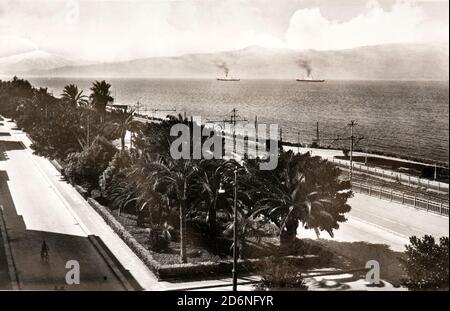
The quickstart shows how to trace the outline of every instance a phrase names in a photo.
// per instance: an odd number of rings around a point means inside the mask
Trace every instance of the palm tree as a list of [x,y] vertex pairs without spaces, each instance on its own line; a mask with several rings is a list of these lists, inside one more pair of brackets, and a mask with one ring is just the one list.
[[225,181],[223,173],[227,162],[220,160],[202,160],[199,164],[200,172],[198,178],[195,183],[195,186],[199,201],[205,204],[207,211],[207,215],[206,220],[209,226],[209,234],[214,238],[217,233],[217,226],[216,222],[217,214],[217,202],[219,194],[219,190]]
[[[234,182],[233,173],[235,169],[240,173],[244,172],[241,176],[246,174],[245,168],[233,159],[227,160],[217,159],[219,160],[201,160],[198,166],[199,171],[193,189],[194,195],[200,202],[204,203],[207,209],[207,220],[210,233],[213,238],[217,236],[217,213],[220,207],[226,214],[233,215],[233,210],[229,208],[233,205],[233,192]],[[246,206],[248,202],[244,200],[248,198],[249,190],[249,185],[246,180],[246,185],[239,185],[238,190],[238,205]],[[221,203],[229,203],[218,206],[218,200],[220,195],[219,190],[224,190]],[[226,187],[228,191],[224,191]]]
[[73,107],[82,106],[87,106],[88,102],[87,101],[87,96],[82,94],[83,90],[80,91],[77,86],[73,84],[69,84],[64,87],[63,92],[61,95],[63,101]]
[[155,161],[155,156],[148,153],[144,153],[137,159],[128,172],[126,178],[119,186],[115,194],[112,195],[115,205],[121,207],[125,207],[134,205],[138,213],[138,221],[142,220],[144,212],[148,212],[150,227],[156,225],[160,225],[165,221],[167,216],[172,214],[172,210],[168,202],[168,198],[162,193],[156,191],[157,177],[155,173],[155,163],[159,166],[158,158]]
[[339,228],[338,222],[342,222],[346,220],[343,214],[349,211],[351,207],[345,202],[352,195],[348,183],[339,181],[339,170],[331,163],[317,158],[311,158],[309,154],[297,155],[291,152],[285,152],[280,155],[279,163],[276,170],[262,178],[268,181],[263,189],[263,196],[256,202],[258,207],[251,213],[253,217],[262,214],[266,216],[280,228],[280,243],[291,242],[296,238],[299,222],[307,228],[312,229],[319,235],[320,230],[325,230],[333,237],[333,229]]
[[114,114],[116,121],[106,123],[102,130],[107,134],[113,134],[113,136],[119,136],[121,141],[121,150],[124,151],[125,149],[125,139],[127,131],[134,132],[141,123],[135,120],[133,120],[134,110],[127,112],[115,112]]
[[191,160],[176,160],[168,157],[164,159],[160,158],[151,164],[151,168],[154,172],[155,184],[155,189],[159,192],[164,194],[179,206],[180,228],[180,259],[182,263],[187,263],[186,244],[186,224],[187,196],[189,191],[194,183],[194,179],[198,172],[198,166]]
[[106,109],[106,107],[108,103],[113,101],[114,99],[111,95],[110,89],[111,85],[104,80],[100,82],[98,81],[93,82],[93,85],[90,90],[92,91],[90,98],[92,101],[92,105],[100,114],[102,124],[104,120],[104,116]]
[[35,90],[33,97],[33,104],[37,107],[39,107],[41,114],[44,118],[46,120],[48,119],[49,113],[49,108],[51,108],[56,102],[55,100],[48,91],[48,88],[44,88],[40,88]]

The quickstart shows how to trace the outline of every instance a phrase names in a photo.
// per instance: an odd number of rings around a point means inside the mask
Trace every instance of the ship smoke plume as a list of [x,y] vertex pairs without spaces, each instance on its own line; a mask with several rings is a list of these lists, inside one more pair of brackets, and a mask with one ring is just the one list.
[[297,65],[301,68],[306,70],[307,76],[310,77],[312,70],[311,64],[310,61],[301,59],[297,61]]
[[229,69],[227,64],[225,63],[227,62],[222,62],[222,63],[217,65],[217,67],[223,70],[226,78],[227,76],[228,78]]

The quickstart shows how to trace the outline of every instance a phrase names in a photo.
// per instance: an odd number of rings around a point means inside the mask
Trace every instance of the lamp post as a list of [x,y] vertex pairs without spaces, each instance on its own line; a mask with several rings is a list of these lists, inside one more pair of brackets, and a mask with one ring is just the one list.
[[[237,214],[237,169],[235,169],[234,171],[233,169],[234,175],[234,190],[233,219],[233,256],[232,279],[232,289],[233,291],[237,291],[237,273],[238,255],[237,240],[238,230],[237,225],[238,221]],[[221,183],[219,188],[218,193],[222,194],[226,192],[225,191],[222,187],[222,183]]]
[[234,208],[233,210],[234,214],[233,235],[233,268],[232,272],[233,284],[233,291],[237,291],[237,256],[238,258],[237,250],[238,252],[237,245],[237,170],[234,170]]

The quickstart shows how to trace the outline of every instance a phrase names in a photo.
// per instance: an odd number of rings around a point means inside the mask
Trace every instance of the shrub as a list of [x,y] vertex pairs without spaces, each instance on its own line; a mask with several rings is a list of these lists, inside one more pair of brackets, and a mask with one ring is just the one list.
[[307,286],[297,266],[282,258],[272,258],[262,261],[260,268],[261,280],[255,287],[255,290],[307,290]]
[[149,236],[149,241],[148,239],[150,249],[153,251],[158,252],[163,252],[168,250],[170,242],[172,238],[170,232],[172,228],[166,223],[162,224],[164,225],[156,225],[152,228],[150,229]]
[[106,168],[117,150],[111,143],[103,138],[98,136],[89,147],[78,153],[71,153],[67,158],[64,170],[67,178],[72,182],[86,187],[90,190],[98,188],[99,177]]
[[109,163],[106,169],[104,170],[99,179],[99,185],[102,192],[103,197],[106,198],[110,197],[115,188],[119,186],[121,182],[125,180],[127,174],[127,170],[131,164],[131,159],[130,154],[126,151],[120,151],[122,152],[117,152]]
[[440,289],[448,289],[449,275],[449,255],[448,251],[449,245],[449,237],[441,237],[439,243],[436,243],[434,237],[429,235],[426,235],[421,239],[414,236],[410,238],[410,245],[406,245],[406,252],[405,269],[409,277],[404,282],[407,287],[411,289],[431,289],[435,290]]

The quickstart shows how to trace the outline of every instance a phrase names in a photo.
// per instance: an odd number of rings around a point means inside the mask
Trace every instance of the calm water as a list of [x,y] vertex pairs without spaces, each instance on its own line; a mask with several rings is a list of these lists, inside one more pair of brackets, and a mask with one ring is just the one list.
[[[324,83],[302,83],[285,80],[251,80],[236,82],[220,82],[213,80],[109,79],[117,103],[134,104],[139,101],[151,109],[176,109],[178,113],[200,116],[204,119],[223,119],[235,106],[238,110],[239,115],[253,122],[256,115],[259,122],[280,124],[283,131],[283,139],[296,142],[299,130],[301,142],[309,142],[316,136],[316,122],[319,122],[320,136],[324,138],[335,138],[338,134],[342,137],[349,135],[348,122],[352,119],[357,120],[356,135],[361,135],[366,138],[360,141],[359,147],[402,155],[448,162],[449,134],[448,120],[449,116],[449,93],[448,82],[328,81]],[[88,92],[92,79],[46,78],[29,78],[33,85],[47,87],[58,96],[65,84],[74,83]],[[323,142],[338,147],[339,143]]]

